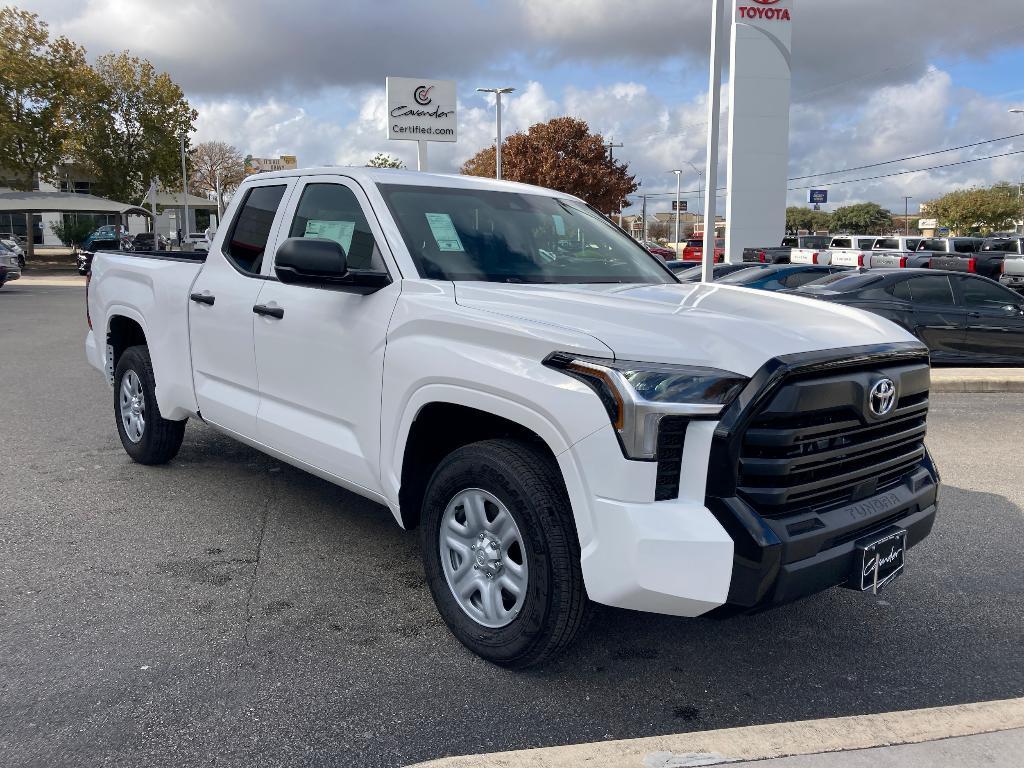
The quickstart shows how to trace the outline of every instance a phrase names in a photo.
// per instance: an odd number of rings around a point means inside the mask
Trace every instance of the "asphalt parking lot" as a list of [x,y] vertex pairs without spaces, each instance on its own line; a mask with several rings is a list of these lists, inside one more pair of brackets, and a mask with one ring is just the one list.
[[421,574],[417,536],[400,531],[388,511],[192,423],[177,461],[159,469],[134,465],[124,454],[114,428],[111,391],[85,361],[83,289],[22,283],[0,290],[0,765],[302,765],[391,766],[446,755],[982,701],[1024,695],[1024,469],[1024,394],[934,396],[929,441],[943,474],[942,508],[932,537],[909,553],[906,573],[878,598],[837,589],[771,613],[720,620],[684,620],[605,609],[571,652],[549,668],[527,673],[505,672],[469,654],[453,640],[437,616]]

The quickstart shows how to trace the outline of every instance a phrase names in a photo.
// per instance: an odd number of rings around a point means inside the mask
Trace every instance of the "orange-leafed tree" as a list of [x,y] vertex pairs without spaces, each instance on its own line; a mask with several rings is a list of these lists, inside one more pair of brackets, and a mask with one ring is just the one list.
[[[628,164],[610,158],[604,138],[601,134],[591,133],[587,122],[571,117],[557,117],[548,122],[533,125],[526,131],[510,135],[502,142],[502,175],[504,179],[547,187],[578,196],[603,212],[608,213],[619,210],[628,204],[627,196],[638,188],[634,175],[629,173]],[[482,150],[463,164],[462,174],[494,178],[496,149],[493,145]]]

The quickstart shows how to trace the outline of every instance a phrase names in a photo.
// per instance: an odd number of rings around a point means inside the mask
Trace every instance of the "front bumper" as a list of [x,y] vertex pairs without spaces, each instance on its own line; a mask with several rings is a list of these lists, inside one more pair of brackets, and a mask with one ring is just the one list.
[[1024,275],[1019,275],[1003,274],[999,276],[999,282],[1008,287],[1016,290],[1020,290],[1024,289]]
[[846,584],[858,567],[856,543],[893,525],[907,530],[907,547],[913,547],[930,533],[937,510],[937,476],[929,458],[920,469],[907,477],[904,483],[876,496],[822,513],[810,513],[778,520],[763,519],[740,499],[711,500],[713,511],[730,533],[736,545],[736,554],[727,602],[732,606],[748,610],[758,610],[793,601],[831,587]]

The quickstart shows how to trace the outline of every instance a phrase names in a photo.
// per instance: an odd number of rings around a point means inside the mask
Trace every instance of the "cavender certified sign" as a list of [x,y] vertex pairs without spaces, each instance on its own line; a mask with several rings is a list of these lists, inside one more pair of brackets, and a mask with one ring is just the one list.
[[456,85],[453,81],[395,77],[386,77],[388,139],[397,140],[453,142],[457,140]]

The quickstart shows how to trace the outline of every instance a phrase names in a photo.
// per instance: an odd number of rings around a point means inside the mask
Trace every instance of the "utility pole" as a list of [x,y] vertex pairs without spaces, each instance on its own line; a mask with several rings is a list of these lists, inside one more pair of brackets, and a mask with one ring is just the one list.
[[679,246],[680,242],[680,205],[681,177],[682,169],[675,169],[670,171],[676,175],[676,183],[675,206],[674,214],[675,218],[675,232],[674,236],[675,240],[676,260],[680,259],[681,255]]
[[624,147],[624,144],[620,143],[614,143],[610,141],[604,144],[608,148],[609,154],[609,161],[612,162],[614,161],[614,149]]
[[705,201],[702,281],[706,283],[713,281],[714,248],[715,242],[716,199],[718,174],[719,138],[721,102],[721,79],[723,54],[726,44],[721,28],[726,27],[725,18],[725,0],[714,0],[712,9],[711,47],[709,63],[708,115],[708,128],[705,170],[707,177],[704,195]]
[[642,211],[641,215],[642,227],[642,239],[645,243],[649,238],[648,233],[647,210],[647,194],[642,194]]
[[[1024,235],[1024,175],[1022,175],[1019,182],[1018,189],[1018,196],[1022,209],[1021,213],[1022,217],[1022,224],[1021,231]],[[1024,108],[1017,107],[1019,108],[1012,108],[1007,111],[1012,114],[1017,114],[1024,118]]]
[[154,234],[154,250],[159,250],[157,238],[157,205],[156,201],[158,185],[158,178],[154,177],[151,182],[150,189],[151,228],[151,230]]
[[496,172],[495,176],[496,180],[502,180],[502,128],[501,121],[502,109],[501,98],[502,94],[510,93],[516,90],[514,87],[501,87],[499,88],[477,88],[477,92],[494,93],[496,101]]
[[221,179],[220,170],[218,169],[215,173],[215,189],[217,200],[218,222],[218,227],[223,216],[222,203],[222,198]]
[[914,198],[910,196],[904,196],[905,204],[905,235],[909,237],[909,200]]

